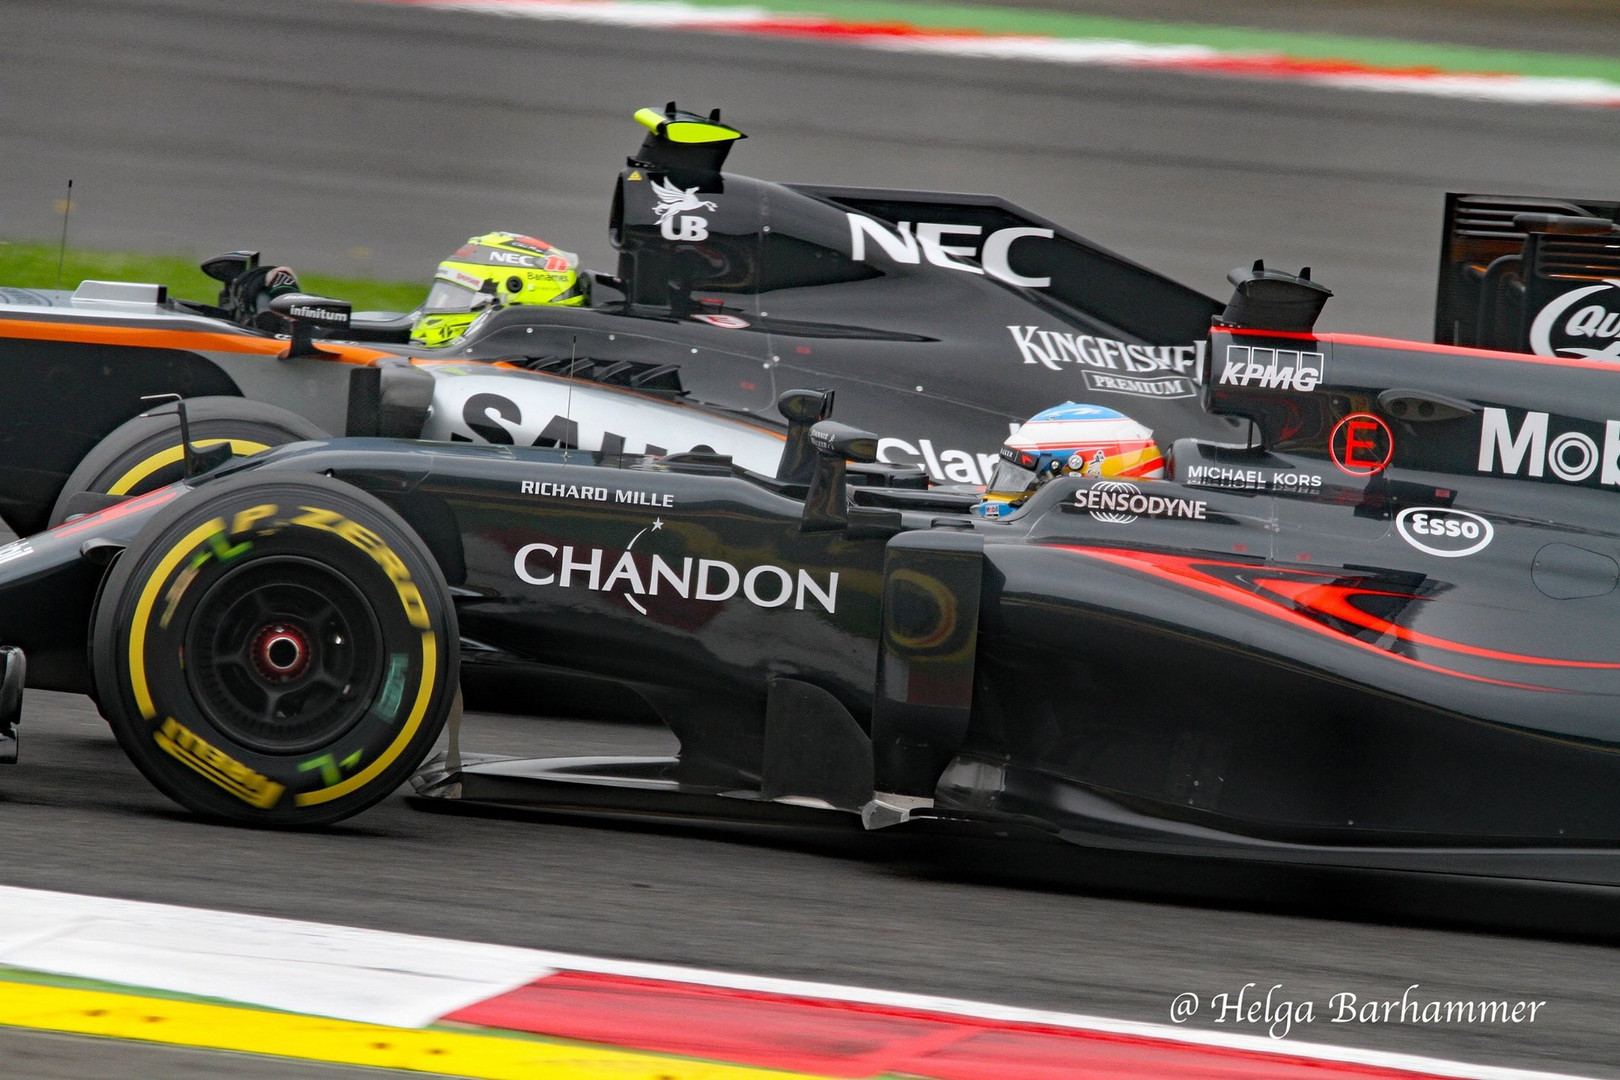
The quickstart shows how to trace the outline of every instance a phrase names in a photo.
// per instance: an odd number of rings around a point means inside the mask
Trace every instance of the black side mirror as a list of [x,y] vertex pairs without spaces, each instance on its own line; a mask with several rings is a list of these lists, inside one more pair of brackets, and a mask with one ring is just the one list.
[[225,253],[207,260],[200,264],[200,269],[209,277],[220,282],[221,286],[217,299],[217,306],[224,310],[229,318],[235,319],[236,297],[232,284],[246,273],[259,267],[260,253],[256,251],[239,250]]
[[849,522],[846,470],[847,460],[868,464],[876,461],[878,436],[849,426],[824,420],[811,428],[809,440],[816,453],[815,466],[806,500],[800,527],[801,532],[848,528]]
[[281,358],[322,355],[313,345],[313,335],[316,328],[342,330],[349,329],[351,318],[351,305],[348,301],[336,300],[305,293],[285,293],[270,300],[269,308],[286,319],[291,325],[291,344],[288,352]]
[[784,449],[776,474],[777,479],[787,483],[808,484],[815,471],[817,454],[810,441],[811,426],[830,417],[833,408],[834,390],[793,389],[780,394],[777,404],[779,412],[789,423]]
[[227,284],[248,270],[256,268],[259,264],[260,255],[258,251],[237,250],[216,256],[201,263],[200,268],[207,276],[222,283]]

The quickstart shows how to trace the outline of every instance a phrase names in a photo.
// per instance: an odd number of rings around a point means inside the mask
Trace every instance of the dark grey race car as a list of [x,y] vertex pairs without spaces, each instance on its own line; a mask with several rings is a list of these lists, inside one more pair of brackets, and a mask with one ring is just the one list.
[[126,751],[154,784],[194,811],[245,823],[333,822],[382,798],[415,770],[454,708],[459,641],[633,692],[680,740],[676,756],[523,761],[446,758],[418,775],[423,796],[472,803],[765,819],[821,814],[880,828],[924,819],[1029,826],[1076,843],[1144,852],[1620,885],[1619,654],[1612,645],[1620,570],[1620,372],[1607,362],[1314,333],[1322,289],[1286,274],[1253,273],[1207,338],[1200,406],[1254,427],[1248,446],[1185,437],[1171,446],[1169,481],[1057,478],[1003,519],[966,514],[968,497],[922,487],[920,471],[875,463],[878,437],[826,420],[823,394],[791,394],[784,404],[796,423],[777,471],[759,474],[707,450],[655,458],[526,447],[351,438],[290,445],[118,504],[0,550],[0,731],[14,732],[25,655],[32,685],[94,692]]

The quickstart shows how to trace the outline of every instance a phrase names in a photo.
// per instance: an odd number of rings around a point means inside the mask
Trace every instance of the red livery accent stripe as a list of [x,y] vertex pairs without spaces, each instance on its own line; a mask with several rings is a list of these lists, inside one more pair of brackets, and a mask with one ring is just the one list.
[[1224,326],[1221,331],[1236,336],[1252,336],[1385,349],[1394,349],[1452,355],[1461,358],[1472,358],[1523,363],[1584,368],[1620,374],[1620,367],[1608,362],[1574,357],[1552,357],[1527,353],[1511,352],[1347,333],[1316,333],[1262,330]]
[[[1555,688],[1484,677],[1428,663],[1395,653],[1335,630],[1260,594],[1200,572],[1198,565],[1234,567],[1251,571],[1259,569],[1257,564],[1223,562],[1211,559],[1193,559],[1132,550],[1091,548],[1063,544],[1053,546],[1188,587],[1229,603],[1234,603],[1309,631],[1403,664],[1466,680],[1518,689],[1562,693]],[[1376,621],[1371,628],[1388,630],[1395,626]],[[1323,572],[1324,579],[1334,576]]]
[[131,513],[167,503],[181,494],[181,489],[171,485],[124,501],[102,510],[75,518],[50,530],[46,535],[61,536],[99,526]]
[[1550,658],[1488,649],[1452,641],[1426,634],[1375,617],[1355,607],[1351,600],[1356,595],[1398,595],[1336,585],[1256,577],[1256,584],[1287,597],[1302,607],[1369,629],[1388,634],[1400,640],[1484,658],[1525,664],[1580,668],[1620,669],[1620,663]]

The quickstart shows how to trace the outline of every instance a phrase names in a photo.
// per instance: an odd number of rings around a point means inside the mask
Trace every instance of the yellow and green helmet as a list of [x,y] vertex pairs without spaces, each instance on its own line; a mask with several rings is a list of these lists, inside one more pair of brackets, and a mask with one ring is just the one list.
[[429,294],[418,309],[409,340],[414,344],[437,347],[456,341],[486,310],[519,304],[545,304],[583,306],[589,303],[588,276],[578,272],[578,257],[530,236],[502,231],[473,237],[438,266]]

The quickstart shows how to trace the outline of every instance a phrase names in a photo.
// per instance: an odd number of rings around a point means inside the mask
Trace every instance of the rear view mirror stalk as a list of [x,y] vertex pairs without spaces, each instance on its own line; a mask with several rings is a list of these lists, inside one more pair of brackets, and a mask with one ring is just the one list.
[[845,464],[849,459],[868,465],[876,460],[878,437],[874,434],[831,421],[823,421],[811,427],[809,440],[817,455],[800,525],[801,532],[843,529],[849,526],[849,515]]
[[179,421],[181,444],[185,465],[185,478],[188,479],[209,471],[230,460],[234,452],[229,440],[223,440],[216,445],[205,448],[198,447],[192,442],[185,400],[177,392],[142,396],[141,401],[171,400],[175,402]]

